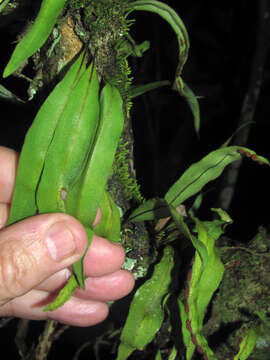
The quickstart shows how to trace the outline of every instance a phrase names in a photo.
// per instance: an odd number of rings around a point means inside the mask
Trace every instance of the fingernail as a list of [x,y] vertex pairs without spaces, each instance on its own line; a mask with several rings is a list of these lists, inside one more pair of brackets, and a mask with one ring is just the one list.
[[59,262],[69,257],[75,253],[77,247],[75,242],[74,235],[68,227],[65,222],[58,222],[53,225],[47,232],[45,236],[45,241],[49,252],[53,260]]

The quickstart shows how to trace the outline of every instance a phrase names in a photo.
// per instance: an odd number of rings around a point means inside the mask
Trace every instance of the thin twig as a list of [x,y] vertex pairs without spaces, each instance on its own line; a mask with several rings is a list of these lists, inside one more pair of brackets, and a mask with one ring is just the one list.
[[46,360],[52,345],[54,338],[54,333],[58,324],[57,321],[51,320],[47,320],[45,326],[44,330],[42,334],[39,338],[39,342],[36,348],[34,358],[36,360]]

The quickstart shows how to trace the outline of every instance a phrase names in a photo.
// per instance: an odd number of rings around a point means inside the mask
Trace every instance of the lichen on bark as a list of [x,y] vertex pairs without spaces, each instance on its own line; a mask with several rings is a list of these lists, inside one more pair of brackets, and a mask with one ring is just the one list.
[[[209,336],[210,345],[215,351],[216,356],[218,360],[229,359],[232,355],[237,353],[237,346],[239,339],[243,337],[245,329],[256,325],[261,322],[257,314],[259,312],[266,316],[270,311],[270,306],[269,302],[270,294],[270,281],[269,277],[270,267],[270,259],[269,248],[270,240],[265,229],[260,227],[257,235],[250,241],[246,247],[242,246],[228,247],[221,247],[222,260],[225,266],[225,273],[220,287],[213,301],[211,308],[211,315],[204,327],[204,331],[205,335]],[[270,358],[270,339],[269,332],[265,331],[259,338],[257,342],[254,350],[249,357],[250,360],[265,360]]]

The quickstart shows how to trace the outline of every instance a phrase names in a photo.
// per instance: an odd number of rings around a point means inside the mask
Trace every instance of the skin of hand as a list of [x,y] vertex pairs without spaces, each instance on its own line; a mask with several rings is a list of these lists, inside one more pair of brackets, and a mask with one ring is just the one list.
[[[121,269],[125,256],[124,249],[119,245],[95,235],[84,261],[86,280],[86,291],[76,290],[71,299],[60,308],[53,311],[43,312],[44,306],[52,300],[71,274],[69,267],[83,255],[87,245],[87,238],[84,228],[75,218],[63,213],[56,213],[39,215],[28,218],[6,228],[15,180],[18,158],[18,154],[13,150],[0,146],[0,317],[11,316],[36,320],[53,319],[63,323],[75,326],[92,326],[102,321],[108,316],[108,307],[106,302],[119,299],[127,295],[134,288],[134,279],[131,273]],[[99,221],[102,214],[98,213],[95,223]]]

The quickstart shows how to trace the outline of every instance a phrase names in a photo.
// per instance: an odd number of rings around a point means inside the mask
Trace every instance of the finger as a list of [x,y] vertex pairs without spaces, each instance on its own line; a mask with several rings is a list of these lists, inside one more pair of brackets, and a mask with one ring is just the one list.
[[[112,273],[116,271],[120,270],[125,259],[125,254],[124,250],[121,246],[111,242],[103,238],[99,237],[95,235],[92,242],[87,254],[84,260],[84,271],[86,276],[91,277],[97,277]],[[71,275],[71,270],[65,269],[54,274],[43,282],[37,287],[38,289],[53,292],[63,286]]]
[[130,272],[124,270],[120,270],[111,274],[100,277],[93,277],[87,278],[85,282],[86,288],[85,290],[77,289],[74,295],[83,299],[87,299],[103,301],[110,301],[117,300],[125,296],[131,292],[134,286],[135,281],[134,278]]
[[35,289],[45,291],[50,293],[59,291],[67,282],[70,277],[71,277],[72,273],[72,267],[69,268],[71,269],[66,268],[59,271],[48,278],[35,287]]
[[109,310],[108,305],[104,302],[84,300],[73,297],[61,307],[54,311],[47,312],[47,317],[69,325],[78,326],[83,327],[92,326],[101,322],[108,316]]
[[122,246],[118,244],[109,241],[99,236],[95,236],[87,253],[84,259],[84,271],[86,276],[100,276],[114,272],[121,268],[125,260],[125,252]]
[[[123,248],[119,245],[111,242],[105,239],[95,235],[92,242],[87,254],[84,260],[84,271],[86,276],[91,277],[97,277],[112,273],[116,271],[120,270],[125,260],[125,253]],[[72,270],[64,269],[54,274],[43,282],[37,287],[38,289],[52,292],[63,286],[67,281],[71,275]]]
[[43,310],[45,303],[48,302],[48,293],[42,291],[34,290],[22,296],[14,299],[14,300],[0,307],[0,316],[13,316],[33,320],[40,320],[53,319],[66,324],[76,326],[92,326],[104,320],[108,314],[108,306],[103,302],[80,299],[73,297],[59,309],[53,311],[45,312]]
[[5,203],[11,203],[12,196],[15,183],[16,174],[18,161],[18,154],[14,150],[4,147],[0,146],[0,165],[1,163],[0,170],[0,202]]
[[[107,301],[111,301],[119,299],[125,296],[132,291],[135,281],[133,275],[129,272],[125,270],[119,270],[110,274],[98,277],[93,277],[87,278],[85,282],[86,288],[85,290],[77,289],[73,295],[81,298],[91,300]],[[71,274],[71,272],[67,270],[62,270],[45,281],[36,288],[43,291],[54,293],[59,291],[67,281]]]
[[5,226],[6,226],[8,220],[10,207],[8,204],[4,203],[0,203],[0,229],[1,229]]
[[82,256],[87,245],[87,236],[83,227],[77,220],[70,216],[65,214],[45,214],[26,219],[1,230],[0,233],[0,305],[15,297],[20,296],[29,291],[50,276],[72,264]]
[[100,221],[102,216],[101,211],[101,210],[102,209],[98,208],[96,217],[93,224],[94,228],[97,224],[98,226],[99,221]]

